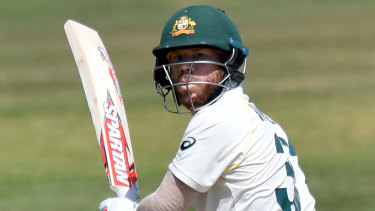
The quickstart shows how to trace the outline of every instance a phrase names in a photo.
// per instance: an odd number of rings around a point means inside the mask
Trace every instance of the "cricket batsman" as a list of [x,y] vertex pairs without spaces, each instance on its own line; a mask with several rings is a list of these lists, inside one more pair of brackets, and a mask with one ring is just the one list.
[[175,156],[170,164],[163,180],[157,190],[135,205],[118,198],[108,199],[101,203],[112,204],[115,210],[141,210],[172,211],[187,210],[192,202],[198,211],[228,211],[232,210],[243,211],[260,210],[264,211],[289,210],[315,210],[315,201],[308,188],[304,174],[299,166],[296,152],[286,134],[280,126],[255,106],[243,92],[242,83],[244,79],[248,49],[243,45],[238,29],[224,11],[208,6],[191,6],[178,11],[170,17],[164,27],[159,45],[152,50],[157,60],[153,73],[157,92],[162,96],[165,108],[172,113],[190,113],[192,117],[180,141],[180,145]]

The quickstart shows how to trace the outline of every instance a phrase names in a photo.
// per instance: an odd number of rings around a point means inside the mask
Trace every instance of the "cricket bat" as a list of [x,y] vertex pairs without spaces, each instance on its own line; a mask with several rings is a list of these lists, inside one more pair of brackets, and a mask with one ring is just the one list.
[[64,25],[65,32],[75,60],[79,73],[88,104],[97,138],[101,151],[108,182],[111,189],[116,192],[118,198],[125,197],[135,201],[139,194],[136,171],[127,120],[121,92],[118,80],[113,65],[102,41],[100,37],[96,31],[86,26],[69,19]]

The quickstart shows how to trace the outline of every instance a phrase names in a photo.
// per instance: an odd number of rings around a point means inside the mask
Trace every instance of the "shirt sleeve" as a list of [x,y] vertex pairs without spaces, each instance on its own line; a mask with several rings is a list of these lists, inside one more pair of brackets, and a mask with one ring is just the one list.
[[174,211],[182,211],[187,210],[192,201],[198,193],[192,190],[180,181],[169,171],[168,171],[165,176],[162,182],[156,191],[148,196],[140,202],[139,206],[137,207],[137,211],[157,210]]
[[[215,184],[218,179],[229,166],[242,155],[244,146],[243,140],[248,136],[248,130],[242,130],[238,128],[248,127],[249,122],[247,118],[237,118],[237,116],[230,116],[216,110],[205,110],[203,113],[198,113],[193,117],[188,126],[181,141],[180,147],[175,157],[169,167],[170,171],[178,178],[187,185],[199,192],[206,192]],[[236,126],[230,123],[236,122]],[[236,118],[234,122],[232,118]]]

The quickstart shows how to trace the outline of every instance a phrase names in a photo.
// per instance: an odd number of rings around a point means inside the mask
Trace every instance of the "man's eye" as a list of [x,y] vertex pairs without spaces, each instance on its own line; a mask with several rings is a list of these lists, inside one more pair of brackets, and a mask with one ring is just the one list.
[[204,54],[200,53],[196,53],[195,55],[194,53],[194,58],[195,60],[199,59],[203,59],[204,58]]
[[172,60],[169,62],[178,62],[182,61],[182,56],[180,55],[173,55],[170,60]]

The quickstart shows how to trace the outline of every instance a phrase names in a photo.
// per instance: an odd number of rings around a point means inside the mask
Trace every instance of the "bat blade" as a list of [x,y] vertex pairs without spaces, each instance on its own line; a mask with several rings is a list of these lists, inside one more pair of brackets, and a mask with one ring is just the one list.
[[117,197],[127,197],[134,200],[139,196],[139,192],[132,148],[127,119],[119,84],[114,67],[103,43],[98,33],[94,30],[84,25],[69,19],[64,25],[65,32],[75,60],[79,73],[88,104],[97,138],[101,151],[107,177],[110,188],[117,193]]

